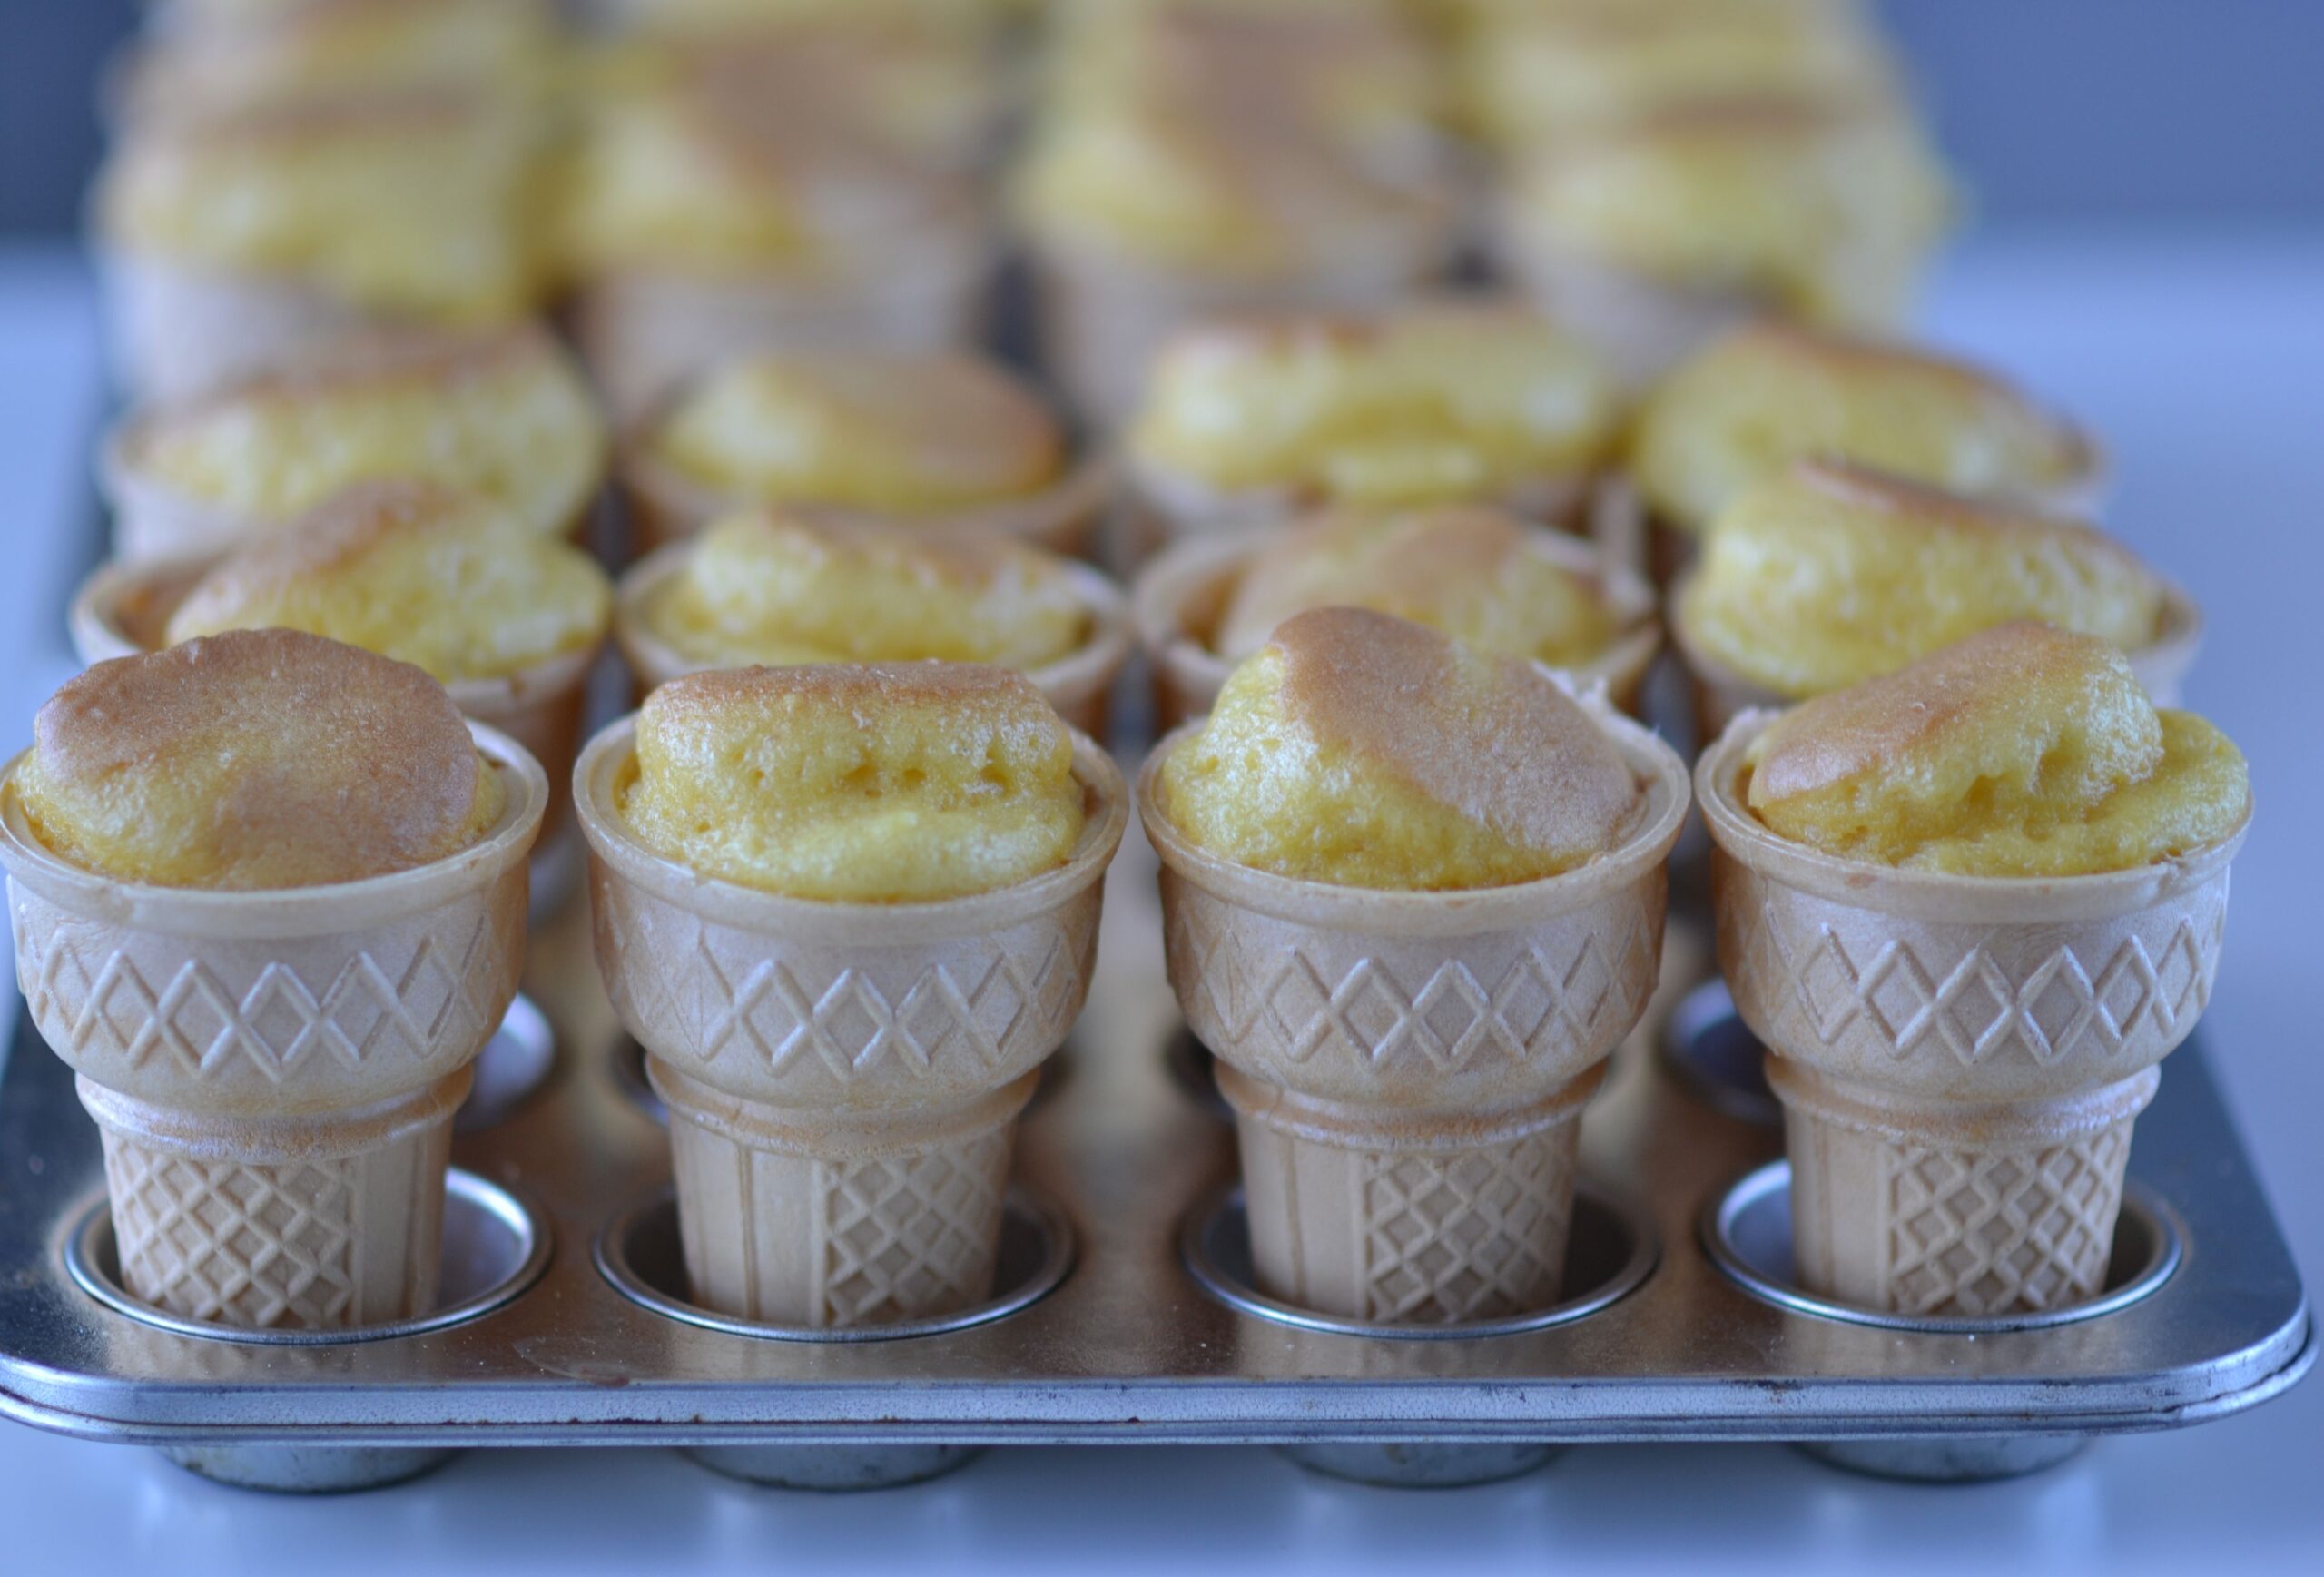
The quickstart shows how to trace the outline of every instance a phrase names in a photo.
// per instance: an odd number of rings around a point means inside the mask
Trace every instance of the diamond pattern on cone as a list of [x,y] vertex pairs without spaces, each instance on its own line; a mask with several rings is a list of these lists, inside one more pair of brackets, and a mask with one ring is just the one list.
[[985,1131],[957,1146],[847,1163],[819,1162],[814,1169],[822,1217],[824,1316],[832,1326],[878,1324],[948,1313],[982,1302],[991,1291],[1011,1132],[1005,1127]]
[[1888,1183],[1894,1306],[1904,1313],[1984,1316],[2056,1308],[2094,1297],[2104,1286],[2132,1129],[2128,1122],[2079,1140],[2043,1150],[1984,1153],[1898,1146],[1891,1148]]
[[276,1167],[196,1159],[109,1137],[104,1154],[123,1283],[140,1299],[182,1316],[246,1326],[331,1327],[349,1325],[355,1296],[353,1253],[356,1200],[355,1160],[300,1161]]
[[1437,1154],[1383,1151],[1365,1156],[1361,1177],[1364,1317],[1385,1321],[1437,1323],[1507,1316],[1553,1303],[1559,1285],[1572,1204],[1574,1147],[1570,1128],[1561,1126],[1504,1146]]

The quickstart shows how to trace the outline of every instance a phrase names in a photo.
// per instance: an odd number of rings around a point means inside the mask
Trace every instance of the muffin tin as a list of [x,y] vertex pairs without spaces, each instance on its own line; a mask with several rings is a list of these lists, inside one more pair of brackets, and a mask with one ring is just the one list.
[[921,1326],[840,1332],[755,1326],[691,1306],[678,1265],[665,1138],[594,972],[585,902],[567,902],[536,931],[528,994],[479,1069],[488,1098],[456,1138],[441,1317],[351,1336],[212,1330],[142,1311],[112,1284],[100,1147],[64,1068],[22,1020],[0,1090],[0,1413],[79,1436],[156,1445],[195,1472],[256,1488],[342,1489],[406,1478],[468,1446],[672,1445],[722,1473],[792,1486],[860,1487],[931,1477],[992,1444],[1273,1443],[1319,1472],[1396,1483],[1474,1483],[1534,1467],[1567,1442],[1716,1439],[1797,1442],[1845,1466],[1920,1478],[1984,1478],[2046,1466],[2099,1434],[2188,1425],[2257,1405],[2296,1383],[2316,1356],[2299,1276],[2196,1044],[2172,1057],[2140,1133],[2107,1300],[2070,1315],[1969,1322],[1896,1320],[1827,1306],[1790,1286],[1780,1144],[1713,981],[1699,917],[1674,913],[1661,995],[1583,1124],[1584,1187],[1561,1306],[1468,1327],[1372,1327],[1289,1308],[1250,1286],[1233,1142],[1164,983],[1151,853],[1133,837],[1115,868],[1091,1004],[1025,1118],[999,1284],[990,1305]]

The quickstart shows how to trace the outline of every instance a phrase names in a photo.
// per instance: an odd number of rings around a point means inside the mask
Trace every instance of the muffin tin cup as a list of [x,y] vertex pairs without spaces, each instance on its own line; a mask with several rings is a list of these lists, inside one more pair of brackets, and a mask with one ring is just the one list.
[[1771,1052],[1768,1077],[1787,1107],[1787,1134],[1798,1177],[1803,1267],[1811,1284],[1875,1307],[1971,1312],[2073,1297],[2098,1272],[2130,1146],[2131,1120],[2153,1095],[2153,1067],[2185,1038],[2208,1000],[2224,932],[2229,867],[2245,830],[2192,854],[2132,870],[2046,880],[1973,877],[1851,862],[1776,837],[1741,804],[1737,780],[1749,745],[1773,717],[1755,711],[1738,716],[1699,764],[1696,788],[1712,834],[1719,961],[1739,1013]]
[[[556,655],[507,675],[448,680],[444,688],[463,715],[511,738],[539,763],[550,787],[541,838],[545,844],[557,838],[570,822],[570,773],[586,710],[590,673],[604,648],[603,633],[582,647]],[[224,555],[223,550],[150,559],[120,559],[103,565],[78,587],[69,609],[68,625],[76,654],[84,665],[158,650],[166,645],[166,626],[181,603]]]
[[[1104,737],[1113,685],[1131,646],[1130,619],[1125,597],[1110,579],[1088,566],[1074,563],[1063,567],[1087,614],[1089,631],[1078,650],[1025,674],[1070,726],[1093,737]],[[615,638],[635,678],[639,697],[674,678],[725,665],[688,658],[655,628],[650,610],[664,588],[685,569],[694,544],[681,541],[654,552],[625,573],[617,588],[614,616]]]
[[[1130,613],[1153,677],[1157,721],[1164,732],[1207,713],[1236,663],[1212,647],[1213,632],[1243,573],[1273,539],[1271,532],[1246,529],[1177,542],[1147,563],[1131,588]],[[1607,607],[1619,622],[1619,634],[1604,652],[1586,664],[1551,670],[1563,675],[1577,693],[1602,685],[1617,707],[1637,715],[1648,674],[1661,646],[1661,632],[1651,588],[1630,571],[1607,565],[1590,547],[1561,535],[1541,533],[1531,550],[1563,568],[1597,581]]]
[[[1782,709],[1797,700],[1746,678],[1706,651],[1689,631],[1684,613],[1688,589],[1697,571],[1691,567],[1679,577],[1670,592],[1669,622],[1671,637],[1692,683],[1699,738],[1714,739],[1746,711]],[[2156,706],[2178,706],[2182,685],[2199,653],[2204,631],[2201,610],[2182,589],[2166,582],[2157,637],[2149,645],[2123,653],[2132,671]]]

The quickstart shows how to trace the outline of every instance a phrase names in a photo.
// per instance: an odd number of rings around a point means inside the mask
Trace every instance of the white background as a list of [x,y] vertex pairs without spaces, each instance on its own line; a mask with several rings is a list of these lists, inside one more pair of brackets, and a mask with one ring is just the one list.
[[[2061,1470],[2014,1483],[1962,1488],[1892,1485],[1849,1478],[1775,1447],[1595,1447],[1512,1484],[1449,1492],[1373,1491],[1315,1479],[1258,1449],[1001,1451],[933,1485],[850,1497],[821,1497],[736,1486],[662,1452],[475,1453],[414,1485],[351,1498],[291,1502],[214,1487],[137,1450],[83,1444],[0,1423],[0,1573],[108,1571],[372,1573],[713,1572],[832,1565],[851,1574],[961,1562],[1014,1572],[1183,1570],[1411,1573],[1452,1561],[1489,1568],[1718,1563],[1723,1571],[1948,1571],[2315,1570],[2324,1555],[2324,1381],[2253,1414],[2181,1434],[2109,1440]],[[2113,527],[2195,593],[2211,629],[2187,699],[2226,728],[2250,757],[2260,803],[2256,830],[2237,866],[2231,938],[2207,1030],[2232,1100],[2308,1276],[2324,1267],[2324,1057],[2315,1029],[2324,971],[2324,239],[2160,243],[2086,236],[1973,244],[1950,267],[1932,304],[1931,336],[1997,362],[2106,435],[2117,465]],[[39,702],[66,673],[63,601],[91,552],[83,475],[100,394],[86,287],[62,251],[0,252],[0,733],[13,750]]]

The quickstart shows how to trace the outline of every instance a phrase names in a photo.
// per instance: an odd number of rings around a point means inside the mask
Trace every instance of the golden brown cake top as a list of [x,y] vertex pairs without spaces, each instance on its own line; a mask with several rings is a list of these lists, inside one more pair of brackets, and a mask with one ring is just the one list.
[[1700,530],[1745,484],[1804,458],[1843,461],[1973,496],[2042,505],[2088,482],[2097,463],[2092,443],[2078,429],[2041,408],[2004,379],[1984,370],[1919,347],[1764,321],[1723,335],[1672,373],[1642,409],[1631,439],[1631,470],[1640,492],[1667,521],[1684,529]]
[[1549,140],[1531,153],[1510,183],[1506,220],[1517,249],[1548,257],[1569,253],[1687,291],[1740,296],[1817,322],[1858,327],[1893,324],[1909,309],[1925,261],[1949,223],[1954,199],[1944,170],[1916,125],[1889,107],[1771,98],[1685,106]]
[[304,633],[271,629],[233,633],[95,665],[61,688],[36,717],[34,747],[15,783],[31,830],[59,856],[98,873],[137,883],[235,890],[295,888],[355,881],[424,865],[475,843],[499,816],[505,793],[443,688],[418,668]]
[[1753,742],[1746,758],[1745,802],[1777,834],[1842,856],[1878,863],[1984,875],[2063,876],[2131,868],[2191,851],[2230,835],[2250,811],[2248,772],[2235,746],[2200,716],[2154,708],[2119,653],[2101,640],[2021,621],[1978,633],[1893,674],[1818,697],[1782,715]]
[[2147,646],[2161,634],[2165,586],[2122,545],[2079,520],[1976,500],[1875,472],[1821,461],[1803,461],[1746,486],[1717,517],[1678,602],[1678,619],[1693,649],[1751,682],[1794,698],[1817,695],[1894,670],[1983,628],[2028,617],[2096,636],[2127,651]]
[[1365,317],[1304,312],[1240,316],[1195,326],[1176,335],[1156,360],[1129,445],[1151,468],[1221,490],[1282,488],[1310,501],[1387,507],[1497,500],[1530,484],[1572,480],[1607,448],[1620,412],[1612,379],[1583,344],[1548,319],[1517,306],[1439,301]]
[[1286,618],[1310,608],[1338,606],[1367,608],[1432,627],[1481,651],[1566,665],[1585,663],[1603,651],[1617,633],[1617,620],[1596,580],[1555,561],[1540,548],[1543,531],[1500,510],[1471,507],[1447,507],[1393,514],[1343,511],[1290,526],[1251,559],[1229,595],[1211,641],[1215,651],[1238,660],[1256,651]]
[[641,610],[651,631],[690,661],[719,665],[943,660],[1036,669],[1063,658],[1082,646],[1091,620],[1086,600],[1062,560],[1005,538],[931,534],[904,527],[827,528],[769,515],[742,515],[715,522],[695,541],[680,569]]
[[615,788],[619,811],[645,846],[708,876],[805,900],[864,903],[930,902],[1000,889],[1066,863],[1083,828],[1083,790],[1073,774],[1071,734],[1051,706],[1019,673],[972,665],[929,663],[720,670],[679,677],[654,690],[638,715],[635,774]]
[[142,411],[122,430],[121,458],[132,475],[259,527],[281,524],[359,482],[422,478],[493,500],[546,537],[570,532],[603,474],[606,442],[603,424],[577,366],[547,332],[529,326],[464,332],[399,330],[336,340],[291,364],[187,400]]
[[1160,775],[1165,812],[1191,841],[1225,859],[1281,874],[1353,886],[1425,891],[1505,884],[1563,872],[1616,847],[1634,823],[1644,794],[1607,733],[1548,675],[1530,664],[1471,652],[1434,631],[1369,610],[1326,607],[1296,615],[1231,676],[1205,726],[1172,749]]
[[996,362],[958,352],[798,351],[747,357],[715,370],[682,396],[645,440],[651,453],[695,485],[740,500],[766,505],[823,505],[909,517],[951,512],[1021,498],[1051,486],[1066,468],[1067,454],[1062,421],[1036,391]]
[[542,537],[488,503],[424,482],[367,483],[339,495],[306,516],[225,556],[192,586],[168,620],[172,642],[237,628],[276,627],[300,629],[417,665],[442,682],[504,677],[598,644],[610,621],[611,586],[591,557],[562,541]]

